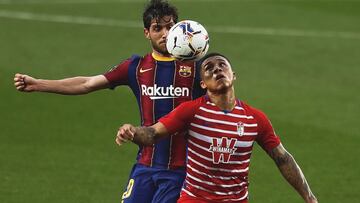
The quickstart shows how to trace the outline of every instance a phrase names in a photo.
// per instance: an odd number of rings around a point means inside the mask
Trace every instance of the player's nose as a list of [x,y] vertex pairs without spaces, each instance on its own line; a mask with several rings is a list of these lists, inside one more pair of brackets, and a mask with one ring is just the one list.
[[218,65],[217,64],[214,68],[214,71],[212,72],[216,73],[221,72],[224,70]]
[[165,28],[163,30],[163,37],[166,38],[167,37],[169,33],[169,29]]

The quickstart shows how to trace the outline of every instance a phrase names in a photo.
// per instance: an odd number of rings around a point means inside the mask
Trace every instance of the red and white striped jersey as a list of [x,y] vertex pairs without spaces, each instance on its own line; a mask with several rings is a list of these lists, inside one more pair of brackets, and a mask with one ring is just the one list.
[[169,114],[159,120],[171,134],[188,128],[187,176],[182,191],[182,195],[186,195],[202,199],[206,199],[218,202],[246,202],[248,197],[248,177],[251,153],[255,140],[265,151],[269,151],[280,144],[280,139],[275,134],[270,122],[264,113],[238,100],[236,106],[231,112],[227,111],[223,111],[210,101],[206,95],[193,101],[185,102],[175,109]]

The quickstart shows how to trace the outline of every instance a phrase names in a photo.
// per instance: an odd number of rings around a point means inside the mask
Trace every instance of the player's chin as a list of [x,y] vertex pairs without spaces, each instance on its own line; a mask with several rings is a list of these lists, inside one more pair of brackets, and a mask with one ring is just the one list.
[[216,88],[218,92],[226,92],[231,86],[232,85],[228,82],[224,81],[217,81]]
[[159,50],[160,48],[162,52],[164,52],[168,53],[166,46],[166,44],[167,43],[163,42],[159,44]]
[[221,87],[224,86],[229,86],[229,82],[230,83],[226,78],[222,78],[217,80],[216,81],[217,86]]
[[166,56],[169,55],[170,55],[166,48],[166,46],[159,46],[157,51],[162,54]]

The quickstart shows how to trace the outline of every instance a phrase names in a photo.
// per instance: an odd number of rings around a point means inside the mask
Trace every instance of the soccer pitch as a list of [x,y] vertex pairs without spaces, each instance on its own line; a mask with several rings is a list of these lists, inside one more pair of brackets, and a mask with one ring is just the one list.
[[[139,114],[134,96],[128,88],[122,87],[113,90],[105,90],[81,96],[64,96],[52,94],[17,92],[13,85],[13,75],[18,72],[28,74],[38,78],[58,79],[78,75],[94,75],[106,72],[110,68],[135,53],[142,55],[150,51],[150,46],[143,35],[141,16],[146,0],[0,0],[0,203],[38,202],[97,203],[119,202],[130,171],[136,157],[137,147],[131,143],[118,148],[114,141],[117,129],[123,123],[139,124]],[[237,96],[251,105],[263,110],[268,116],[286,148],[292,153],[302,169],[319,202],[330,203],[358,202],[360,198],[358,191],[360,187],[359,146],[360,97],[358,92],[360,87],[360,1],[310,0],[175,0],[171,2],[178,7],[181,19],[189,19],[201,22],[208,30],[210,37],[210,51],[220,52],[229,57],[237,75],[236,88]],[[303,201],[281,176],[274,163],[257,144],[254,148],[250,171],[250,203],[290,203]]]

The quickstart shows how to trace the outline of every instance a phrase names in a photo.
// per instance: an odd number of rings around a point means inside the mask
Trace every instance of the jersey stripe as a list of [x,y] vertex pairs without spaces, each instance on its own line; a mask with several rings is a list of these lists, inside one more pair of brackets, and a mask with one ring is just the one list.
[[[236,126],[238,125],[238,123],[225,121],[221,120],[213,119],[202,116],[195,114],[195,116],[193,117],[206,121],[216,123],[229,125]],[[246,127],[257,127],[257,126],[256,122],[255,124],[250,124],[244,123],[242,124]]]
[[208,170],[215,171],[219,171],[233,173],[241,173],[248,172],[248,169],[250,168],[246,167],[245,169],[236,169],[232,170],[219,168],[211,167],[209,167],[195,160],[190,156],[188,156],[188,160],[189,160],[197,165],[202,167]]
[[[156,61],[155,84],[157,84],[157,87],[161,87],[165,88],[170,86],[174,84],[173,78],[168,76],[173,76],[175,72],[174,65],[175,61],[164,62],[166,61]],[[169,167],[170,163],[170,158],[172,143],[172,136],[160,140],[160,141],[155,144],[154,149],[153,163],[155,167],[159,167],[164,166]],[[155,121],[167,114],[173,109],[173,98],[167,98],[165,99],[159,99],[154,101],[155,105],[154,106],[154,111]],[[167,88],[167,92],[162,92],[166,95],[170,91]]]
[[[142,110],[142,125],[146,126],[150,126],[155,122],[153,108],[154,110],[154,103],[148,96],[144,95],[143,90],[143,86],[150,86],[150,87],[154,85],[155,64],[153,59],[150,55],[146,55],[141,61],[137,69],[137,81],[140,91],[140,95],[138,99]],[[154,151],[153,152],[153,147],[147,146],[142,147],[139,153],[141,156],[139,160],[140,163],[152,166],[152,159]],[[149,70],[143,73],[142,70]]]
[[[186,183],[196,188],[207,192],[210,193],[218,195],[228,196],[229,195],[238,194],[243,192],[243,190],[233,191],[225,192],[221,192],[207,189],[201,186],[197,185],[194,184],[189,181],[191,179],[186,179]],[[203,181],[202,183],[204,183]]]
[[[212,128],[200,125],[193,123],[190,124],[190,125],[198,128],[210,131],[223,133],[228,134],[238,135],[240,134],[236,131],[222,130],[223,129]],[[247,132],[243,133],[243,135],[253,136],[257,135],[257,132]]]
[[[174,61],[175,69],[173,83],[173,87],[189,87],[189,94],[190,95],[176,98],[173,99],[173,108],[175,108],[182,103],[188,100],[192,100],[195,96],[196,99],[200,95],[194,95],[196,89],[197,92],[199,88],[196,88],[194,83],[196,74],[196,68],[194,62],[186,62]],[[173,165],[180,165],[180,164],[185,166],[186,162],[186,158],[181,156],[186,154],[186,148],[170,147],[169,154],[171,154],[169,162],[169,169]],[[181,145],[186,146],[186,132],[179,132],[175,135],[171,135],[172,142],[176,145]]]
[[187,170],[191,170],[193,172],[203,176],[207,176],[209,178],[214,179],[229,180],[233,180],[239,177],[235,176],[222,176],[210,175],[207,173],[202,172],[196,169],[189,165],[187,165]]

